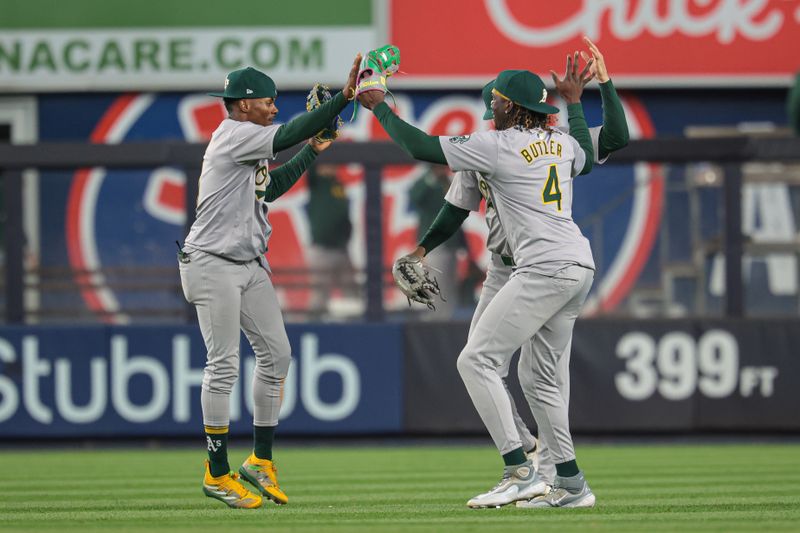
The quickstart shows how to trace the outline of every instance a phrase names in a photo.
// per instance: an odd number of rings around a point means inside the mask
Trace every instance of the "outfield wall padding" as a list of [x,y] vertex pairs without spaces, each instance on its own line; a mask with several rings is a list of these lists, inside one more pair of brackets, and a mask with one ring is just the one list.
[[[770,431],[800,431],[800,323],[796,320],[633,320],[585,319],[577,322],[574,335],[571,358],[571,393],[570,418],[573,431],[597,433],[616,432]],[[409,431],[442,433],[481,431],[484,427],[470,406],[466,390],[457,375],[455,362],[465,342],[467,327],[456,324],[438,326],[410,324],[406,328],[406,371],[404,427]],[[516,357],[509,376],[509,385],[524,419],[531,420],[529,410],[516,383]]]
[[[800,320],[653,320],[641,321],[582,319],[576,326],[571,361],[571,426],[576,433],[681,433],[702,431],[757,432],[800,432],[800,357]],[[51,326],[0,327],[0,430],[6,438],[168,437],[199,434],[202,423],[199,400],[206,349],[196,326]],[[282,435],[425,435],[486,434],[456,370],[456,360],[466,340],[468,324],[461,322],[407,324],[289,325],[287,329],[295,358],[285,385],[280,431]],[[231,433],[247,437],[251,434],[253,357],[249,346],[243,341],[240,380],[232,395]],[[525,421],[534,424],[518,385],[515,360],[508,382]]]

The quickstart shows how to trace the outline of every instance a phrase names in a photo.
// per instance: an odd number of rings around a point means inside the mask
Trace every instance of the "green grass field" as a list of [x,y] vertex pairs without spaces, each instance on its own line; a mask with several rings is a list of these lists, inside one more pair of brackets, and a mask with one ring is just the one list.
[[[251,531],[345,532],[456,531],[571,531],[579,528],[594,531],[753,531],[800,530],[800,444],[706,445],[585,445],[578,448],[579,461],[597,497],[597,507],[583,510],[524,510],[511,507],[474,511],[465,507],[466,499],[493,486],[501,474],[501,462],[490,446],[392,447],[283,447],[276,456],[281,483],[290,498],[289,506],[279,507],[271,503],[257,510],[232,510],[200,493],[204,450],[172,450],[0,451],[0,467],[4,488],[0,504],[0,531],[145,531],[149,533],[188,531],[208,533]],[[244,460],[247,451],[235,448],[231,453],[232,465]]]

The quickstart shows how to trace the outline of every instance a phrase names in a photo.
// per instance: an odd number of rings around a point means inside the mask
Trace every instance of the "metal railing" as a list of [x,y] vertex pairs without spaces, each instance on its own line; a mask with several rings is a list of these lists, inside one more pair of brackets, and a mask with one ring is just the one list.
[[[65,170],[86,167],[127,168],[150,168],[167,166],[183,168],[187,176],[199,176],[205,144],[175,142],[142,142],[111,145],[60,142],[29,145],[0,145],[0,170],[3,179],[6,222],[4,246],[5,250],[4,291],[7,323],[24,323],[26,319],[24,300],[25,283],[22,184],[24,169]],[[741,229],[742,162],[800,162],[800,139],[790,138],[740,136],[698,139],[668,138],[632,141],[628,147],[614,154],[614,164],[642,162],[674,163],[711,162],[719,164],[723,173],[724,218],[724,235],[719,245],[725,256],[725,294],[724,315],[731,317],[744,316],[744,293],[742,277],[742,260],[745,244]],[[392,142],[353,143],[339,143],[320,156],[318,162],[338,164],[361,164],[365,171],[366,281],[364,290],[366,301],[364,319],[371,321],[381,321],[386,317],[383,301],[384,283],[381,176],[384,166],[414,164],[413,160]],[[186,206],[193,206],[197,193],[197,179],[186,179]],[[194,210],[188,209],[186,219],[186,232],[194,221]],[[289,150],[280,154],[277,163],[288,160],[296,151]]]

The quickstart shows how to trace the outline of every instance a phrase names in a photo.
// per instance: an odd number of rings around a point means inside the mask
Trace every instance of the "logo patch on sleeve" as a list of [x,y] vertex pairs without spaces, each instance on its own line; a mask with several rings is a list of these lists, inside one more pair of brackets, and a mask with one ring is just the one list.
[[470,137],[470,135],[462,135],[460,136],[454,136],[449,138],[449,142],[453,144],[462,144],[468,141]]

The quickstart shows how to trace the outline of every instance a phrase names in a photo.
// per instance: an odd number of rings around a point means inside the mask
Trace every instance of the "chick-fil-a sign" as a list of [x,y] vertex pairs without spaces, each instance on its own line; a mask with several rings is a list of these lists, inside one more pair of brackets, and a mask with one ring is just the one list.
[[597,43],[604,55],[610,72],[618,85],[742,85],[751,86],[786,85],[800,66],[800,57],[792,51],[800,50],[800,0],[444,0],[433,2],[426,0],[394,0],[391,6],[389,40],[401,49],[404,75],[398,76],[396,83],[414,85],[474,85],[487,81],[500,70],[507,68],[526,68],[545,75],[550,69],[563,70],[567,52],[584,48],[581,39],[584,34]]

